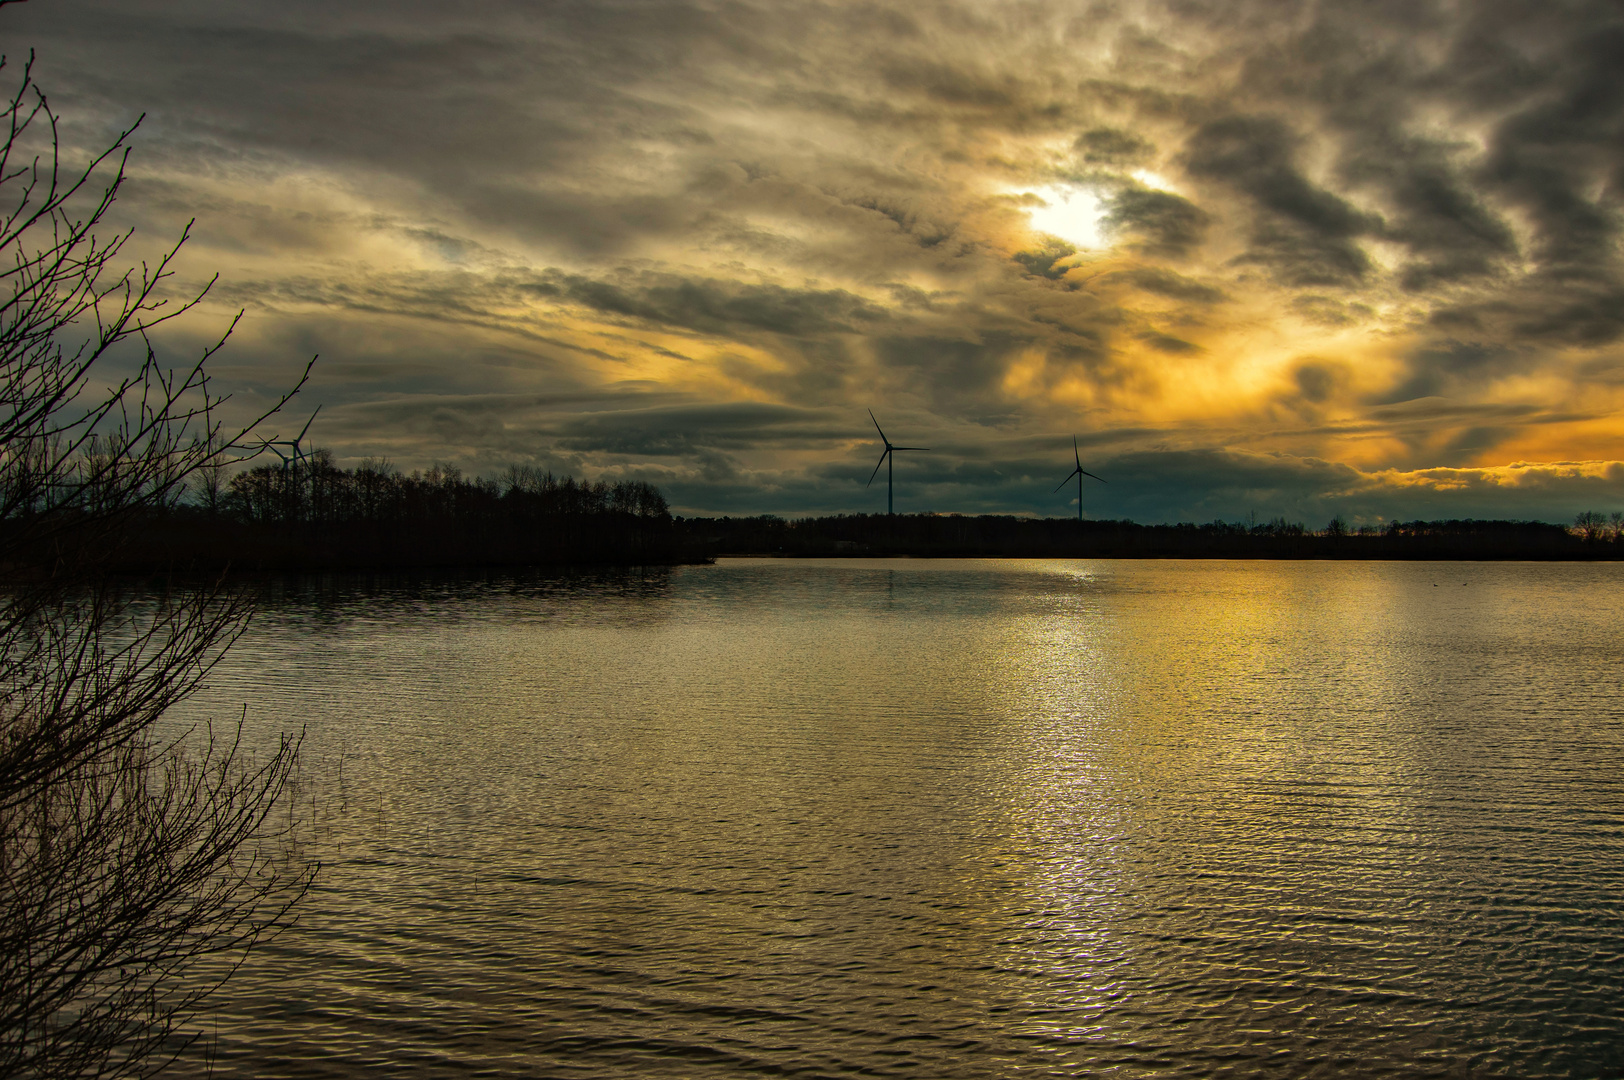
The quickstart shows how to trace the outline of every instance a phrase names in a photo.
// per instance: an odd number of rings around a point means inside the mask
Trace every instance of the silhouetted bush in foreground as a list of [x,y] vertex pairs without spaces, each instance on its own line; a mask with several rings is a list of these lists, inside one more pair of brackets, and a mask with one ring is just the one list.
[[149,588],[126,589],[113,572],[153,521],[169,513],[192,480],[218,464],[250,456],[262,445],[254,421],[233,432],[216,421],[208,368],[224,337],[179,369],[163,366],[147,338],[151,328],[196,306],[164,298],[178,248],[139,270],[120,263],[127,233],[97,234],[123,183],[128,130],[87,164],[56,153],[57,120],[26,67],[0,110],[0,287],[0,1077],[149,1077],[203,1039],[199,1015],[211,993],[255,947],[288,926],[317,869],[291,848],[281,813],[297,761],[297,735],[252,756],[235,736],[177,732],[160,724],[169,710],[195,693],[245,628],[251,603],[215,579],[193,589],[162,581]]

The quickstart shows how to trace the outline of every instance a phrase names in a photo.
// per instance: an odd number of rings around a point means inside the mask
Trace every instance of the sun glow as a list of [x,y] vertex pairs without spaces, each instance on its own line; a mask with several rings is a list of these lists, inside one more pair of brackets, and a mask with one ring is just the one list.
[[1176,193],[1178,189],[1170,182],[1161,176],[1148,170],[1140,169],[1131,173],[1132,178],[1144,187],[1156,190]]
[[1104,210],[1103,203],[1095,192],[1086,188],[1057,184],[1021,190],[1016,193],[1037,200],[1038,204],[1025,206],[1034,230],[1056,236],[1080,248],[1095,249],[1106,246],[1100,228]]

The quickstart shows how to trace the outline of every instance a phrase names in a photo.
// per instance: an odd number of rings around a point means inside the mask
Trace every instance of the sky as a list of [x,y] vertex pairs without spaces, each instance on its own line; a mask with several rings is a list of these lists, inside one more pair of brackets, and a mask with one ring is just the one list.
[[10,86],[30,48],[71,159],[80,161],[144,113],[112,225],[135,228],[131,254],[153,259],[196,219],[169,286],[178,296],[219,275],[206,304],[167,328],[159,346],[179,361],[245,311],[214,372],[245,411],[321,359],[283,426],[295,430],[320,405],[310,436],[347,465],[382,457],[407,470],[442,461],[485,476],[519,463],[595,479],[653,481],[682,514],[883,512],[885,472],[865,487],[882,449],[869,409],[894,443],[932,448],[897,459],[897,511],[1076,515],[1072,440],[1089,472],[1083,514],[1143,521],[1514,518],[1568,521],[1579,511],[1624,509],[1624,15],[1615,2],[1169,0],[1165,2],[711,2],[243,3],[226,0],[34,0],[0,10]]

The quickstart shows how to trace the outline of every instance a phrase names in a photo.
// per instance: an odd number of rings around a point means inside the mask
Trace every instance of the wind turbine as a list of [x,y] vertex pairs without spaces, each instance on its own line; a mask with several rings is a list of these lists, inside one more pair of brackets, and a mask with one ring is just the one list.
[[[296,466],[302,456],[308,456],[301,453],[301,444],[321,407],[319,404],[298,436],[291,440],[278,440],[270,441],[264,444],[280,457],[286,465],[290,460]],[[290,447],[293,452],[291,459],[276,447]]]
[[1080,462],[1080,453],[1078,449],[1076,437],[1074,435],[1074,451],[1075,469],[1056,487],[1056,493],[1069,482],[1074,475],[1077,479],[1078,491],[1078,518],[1081,523],[1083,519],[1083,477],[1087,476],[1106,483],[1103,479],[1083,469]]
[[[320,408],[319,404],[302,430],[293,440],[282,440],[270,441],[263,444],[280,458],[282,462],[284,474],[292,467],[292,478],[294,501],[298,504],[299,466],[302,458],[308,459],[309,455],[302,451],[302,443]],[[291,458],[277,447],[289,447],[292,451]]]
[[880,459],[866,486],[870,486],[882,465],[887,465],[888,481],[887,515],[893,514],[893,489],[894,465],[888,465],[888,461],[894,463],[893,453],[901,451],[926,451],[931,448],[895,446],[891,444],[880,427],[871,410],[869,410],[871,418],[882,439],[884,449]]

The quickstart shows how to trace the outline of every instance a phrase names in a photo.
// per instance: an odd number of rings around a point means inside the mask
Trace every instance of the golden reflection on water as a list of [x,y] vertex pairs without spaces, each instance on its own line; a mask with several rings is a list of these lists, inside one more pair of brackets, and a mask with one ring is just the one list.
[[988,935],[997,952],[984,965],[1001,977],[996,995],[1019,1020],[1017,1033],[1049,1045],[1098,1037],[1108,1022],[1108,1009],[1123,993],[1122,967],[1132,947],[1117,934],[1121,913],[1120,897],[1133,888],[1121,857],[1126,843],[1120,797],[1104,767],[1116,735],[1108,721],[1115,715],[1122,672],[1101,606],[1096,574],[1076,564],[1046,564],[1033,571],[1056,576],[1059,586],[1045,610],[1000,622],[987,653],[997,660],[983,686],[989,713],[1003,718],[1005,729],[996,759],[1008,767],[992,788],[1012,855],[1006,865],[974,867],[981,872],[963,882],[968,905],[1001,904],[1021,926],[1017,935]]
[[1624,718],[1618,705],[1624,605],[1617,568],[1601,566],[734,560],[643,577],[339,586],[278,597],[199,710],[249,700],[264,724],[308,721],[315,758],[342,750],[360,807],[335,826],[342,843],[302,928],[244,973],[224,1011],[223,1072],[348,1076],[430,1055],[454,1070],[561,1076],[903,1075],[1342,1076],[1471,1069],[1533,1077],[1594,1069],[1624,1031],[1577,1003],[1624,978],[1616,937],[1624,928]]

